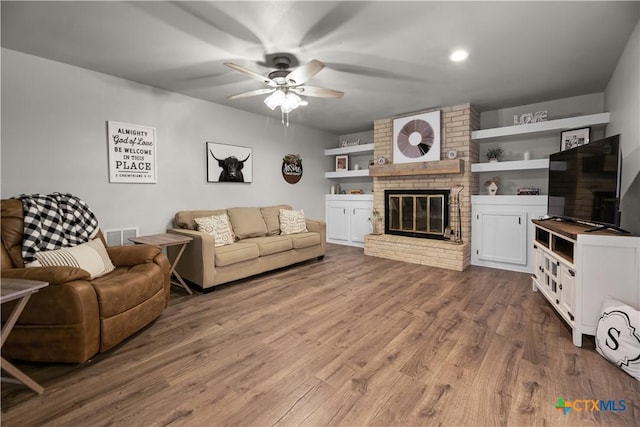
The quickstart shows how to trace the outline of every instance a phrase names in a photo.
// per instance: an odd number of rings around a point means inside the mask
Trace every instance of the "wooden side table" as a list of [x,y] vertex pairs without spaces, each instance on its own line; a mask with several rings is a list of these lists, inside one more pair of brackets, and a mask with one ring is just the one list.
[[148,244],[163,247],[182,245],[170,269],[170,276],[174,275],[177,281],[171,281],[172,284],[182,286],[190,295],[194,294],[175,269],[188,243],[192,241],[193,237],[170,233],[162,233],[162,234],[134,237],[128,239],[137,244]]
[[[10,301],[18,300],[7,321],[2,329],[1,334],[0,348],[5,342],[26,305],[32,294],[49,285],[49,283],[40,281],[5,278],[0,282],[0,305]],[[14,378],[2,377],[0,381],[14,383],[23,384],[39,394],[43,394],[44,388],[12,364],[0,356],[1,364],[1,369],[12,375]]]

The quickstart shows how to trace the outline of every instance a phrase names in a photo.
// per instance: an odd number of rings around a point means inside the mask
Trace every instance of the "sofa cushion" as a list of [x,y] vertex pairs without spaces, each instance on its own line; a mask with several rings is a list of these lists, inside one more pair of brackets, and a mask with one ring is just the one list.
[[243,242],[254,243],[258,245],[259,251],[259,256],[265,256],[290,250],[293,249],[292,240],[285,236],[265,236],[263,237],[250,238],[243,240]]
[[304,233],[299,233],[286,236],[291,239],[292,243],[294,249],[300,249],[317,245],[321,244],[320,234],[316,232],[308,232]]
[[146,301],[163,289],[164,282],[162,269],[156,263],[147,263],[129,267],[119,267],[110,273],[91,281],[92,285],[96,292],[101,318],[110,317],[124,312]]
[[198,231],[212,235],[214,238],[214,246],[218,247],[231,244],[235,241],[235,238],[227,213],[219,215],[215,215],[207,217],[195,218],[195,221],[198,226]]
[[36,252],[35,256],[37,261],[26,265],[26,267],[55,266],[66,266],[80,268],[90,273],[92,279],[102,276],[116,269],[111,261],[105,247],[100,239],[93,240],[73,247],[63,248],[55,250]]
[[216,267],[222,267],[244,261],[255,259],[259,257],[259,249],[257,244],[253,243],[236,242],[235,244],[220,247],[215,249],[215,263]]
[[258,237],[267,235],[267,227],[261,213],[259,208],[255,207],[237,207],[228,209],[228,213],[232,226],[234,232],[239,239],[243,239],[251,237]]
[[298,233],[307,232],[305,215],[303,209],[296,210],[292,210],[280,209],[279,213],[280,225],[280,230],[282,235],[294,234]]
[[267,226],[268,231],[268,235],[276,235],[280,234],[280,226],[279,213],[280,209],[284,209],[291,210],[291,206],[287,205],[275,205],[277,206],[264,207],[260,209],[264,220]]

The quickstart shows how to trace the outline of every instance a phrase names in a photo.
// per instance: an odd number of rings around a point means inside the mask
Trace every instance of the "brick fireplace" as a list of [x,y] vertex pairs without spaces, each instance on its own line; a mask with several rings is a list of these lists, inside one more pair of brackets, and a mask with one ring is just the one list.
[[[479,115],[470,104],[465,104],[408,113],[402,116],[411,116],[437,110],[441,111],[441,158],[446,160],[418,163],[393,164],[392,157],[393,120],[397,117],[374,121],[374,158],[385,157],[392,164],[370,167],[370,173],[373,177],[374,207],[384,218],[385,212],[385,190],[439,190],[446,189],[450,190],[448,214],[451,229],[457,233],[449,240],[427,239],[385,233],[378,235],[369,234],[365,238],[365,254],[385,258],[461,271],[470,265],[471,237],[471,194],[478,194],[478,180],[471,172],[471,163],[478,162],[478,146],[471,143],[471,131],[479,128]],[[447,153],[452,150],[457,151],[457,158],[453,160],[447,159]],[[460,219],[458,223],[458,207],[450,202],[459,199]],[[458,193],[460,186],[464,187],[457,198],[452,197]],[[456,235],[460,229],[461,239]]]

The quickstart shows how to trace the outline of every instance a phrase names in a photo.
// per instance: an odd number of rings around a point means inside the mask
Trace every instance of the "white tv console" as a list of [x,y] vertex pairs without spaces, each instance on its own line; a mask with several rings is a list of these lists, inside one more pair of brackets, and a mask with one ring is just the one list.
[[550,219],[551,220],[533,220],[535,228],[535,238],[534,242],[535,262],[532,283],[533,291],[540,291],[572,329],[573,344],[582,347],[582,334],[595,335],[598,321],[601,314],[601,304],[606,296],[610,296],[640,310],[640,238],[607,230],[588,232],[593,226]]

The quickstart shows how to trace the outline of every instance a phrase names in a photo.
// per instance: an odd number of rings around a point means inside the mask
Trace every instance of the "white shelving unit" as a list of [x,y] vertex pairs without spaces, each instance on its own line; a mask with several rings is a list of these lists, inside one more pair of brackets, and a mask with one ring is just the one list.
[[[325,196],[326,221],[327,229],[326,240],[330,243],[360,247],[364,247],[364,236],[372,231],[370,218],[373,210],[373,194],[367,193],[365,194],[333,194]],[[367,143],[358,145],[328,149],[324,152],[326,156],[348,155],[350,168],[353,160],[357,159],[354,163],[360,165],[360,169],[356,170],[352,169],[341,171],[333,171],[325,172],[325,178],[334,179],[348,179],[344,182],[349,182],[348,178],[355,178],[350,181],[362,183],[363,178],[370,180],[367,155],[373,156],[374,150],[374,143]]]
[[[520,125],[502,127],[473,131],[471,137],[475,142],[484,144],[491,143],[510,147],[512,158],[526,151],[537,151],[538,159],[475,163],[471,165],[471,171],[478,174],[479,182],[483,181],[482,173],[496,173],[501,181],[510,186],[505,194],[490,196],[472,196],[472,264],[521,272],[533,272],[535,262],[531,244],[535,230],[531,221],[545,214],[547,209],[547,197],[544,193],[547,183],[548,157],[554,145],[546,143],[556,138],[559,146],[560,134],[562,130],[605,125],[610,121],[610,113],[593,114]],[[532,187],[540,188],[542,194],[538,196],[515,196],[515,189],[533,183]],[[539,144],[540,140],[546,144],[542,150]]]
[[[351,154],[360,155],[372,153],[374,152],[374,146],[373,142],[368,144],[364,144],[346,147],[330,149],[325,149],[325,156],[347,155]],[[335,179],[359,177],[369,177],[369,172],[368,168],[363,168],[358,170],[335,171],[329,172],[325,172],[325,178],[331,179]]]
[[[498,142],[506,142],[510,140],[516,140],[523,145],[523,153],[527,148],[527,136],[533,135],[538,136],[550,133],[557,133],[563,130],[583,127],[604,125],[610,122],[610,112],[601,113],[553,120],[541,122],[520,125],[508,126],[473,131],[471,136],[473,140],[479,143]],[[489,163],[480,163],[472,164],[472,172],[512,171],[525,170],[548,169],[548,158],[544,159],[538,159]]]
[[369,152],[373,154],[374,146],[373,142],[368,144],[364,144],[346,147],[337,148],[331,149],[325,149],[325,156],[340,155],[358,153],[364,154]]
[[473,140],[480,140],[505,137],[532,133],[553,132],[568,129],[607,124],[610,120],[610,113],[606,112],[602,113],[580,116],[519,125],[509,126],[473,131],[471,136]]
[[524,160],[516,161],[512,161],[481,163],[471,164],[471,172],[488,172],[495,171],[518,170],[548,169],[549,163],[549,158],[545,159]]
[[343,171],[329,172],[325,172],[325,178],[335,179],[340,178],[363,177],[369,177],[369,169],[361,169],[359,170],[351,170]]

